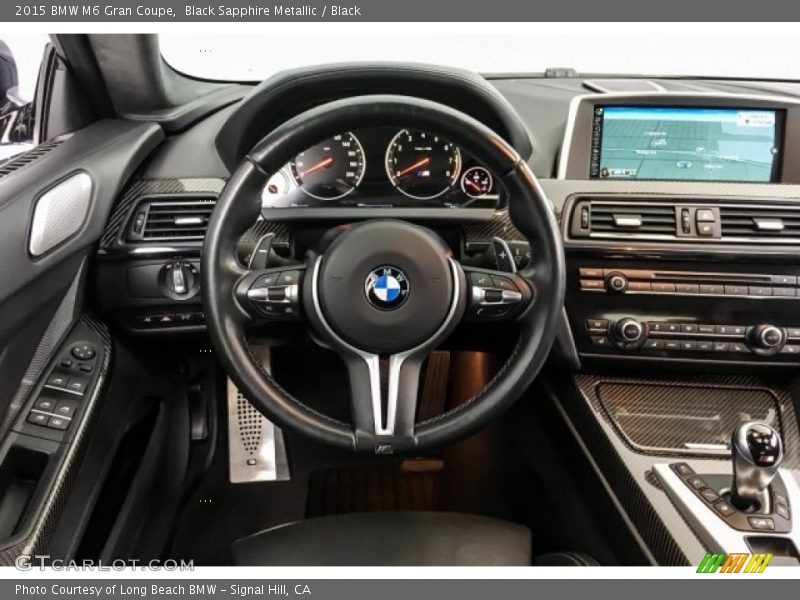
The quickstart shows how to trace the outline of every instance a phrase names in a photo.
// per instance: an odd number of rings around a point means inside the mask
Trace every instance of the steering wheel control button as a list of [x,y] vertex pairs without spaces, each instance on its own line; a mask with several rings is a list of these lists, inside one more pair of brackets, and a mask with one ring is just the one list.
[[247,292],[247,297],[257,310],[258,314],[263,317],[278,319],[291,319],[300,315],[300,282],[302,275],[300,270],[290,270],[288,271],[277,271],[259,275]]
[[524,296],[517,284],[509,277],[500,275],[477,272],[470,272],[471,292],[470,298],[471,306],[471,317],[478,320],[498,319],[510,316],[522,301]]
[[365,293],[370,304],[382,310],[393,310],[399,308],[406,300],[409,294],[410,288],[409,282],[404,272],[394,267],[388,266],[382,266],[375,269],[367,276],[365,284]]
[[85,343],[80,343],[73,346],[70,351],[73,357],[79,360],[89,360],[93,359],[96,355],[95,348],[91,344]]

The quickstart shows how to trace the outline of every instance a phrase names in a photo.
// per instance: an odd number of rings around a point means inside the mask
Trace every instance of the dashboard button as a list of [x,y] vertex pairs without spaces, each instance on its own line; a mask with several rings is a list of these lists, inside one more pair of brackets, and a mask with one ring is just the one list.
[[714,211],[711,209],[703,209],[699,208],[696,212],[696,220],[698,223],[705,222],[713,222],[717,219],[715,219]]
[[776,285],[797,285],[798,281],[797,276],[783,275],[773,275],[773,283]]
[[698,490],[705,488],[707,485],[705,481],[701,477],[697,476],[694,476],[687,479],[687,482],[693,489]]
[[701,341],[697,343],[697,350],[699,351],[710,352],[714,350],[714,346],[713,342],[707,341]]
[[58,402],[58,403],[54,411],[52,411],[55,415],[71,419],[74,415],[79,405],[77,401],[73,400],[62,400]]
[[796,297],[796,288],[777,287],[772,288],[773,296],[780,297]]
[[795,355],[800,354],[800,345],[793,345],[787,344],[780,350],[780,354]]
[[664,326],[665,324],[661,322],[649,322],[648,325],[650,332],[661,332],[665,331]]
[[681,324],[681,331],[684,333],[691,333],[693,334],[698,332],[698,326],[695,324]]
[[679,342],[680,346],[681,351],[694,351],[696,348],[696,342],[692,341],[684,340],[686,341],[681,341]]
[[714,342],[714,352],[730,352],[730,344],[727,342]]
[[749,295],[763,297],[772,295],[772,288],[767,286],[750,286],[748,291]]
[[680,475],[684,477],[695,474],[694,470],[686,463],[678,463],[674,465],[674,470]]
[[725,285],[724,287],[725,295],[733,295],[744,296],[748,295],[748,286],[732,285]]
[[710,488],[706,488],[702,490],[701,489],[700,494],[704,499],[710,503],[717,501],[720,497],[715,491]]
[[664,343],[664,348],[665,350],[674,351],[680,350],[680,345],[678,341],[668,340],[667,339]]
[[597,346],[607,346],[609,345],[609,341],[607,337],[605,336],[591,336],[592,343]]
[[635,281],[631,281],[628,285],[629,291],[651,291],[651,282]]
[[579,268],[579,276],[582,278],[601,278],[604,276],[603,269],[599,268]]
[[715,510],[724,516],[729,516],[735,514],[736,510],[731,504],[724,500],[722,500],[714,505]]
[[662,331],[673,333],[677,333],[681,331],[681,324],[675,323],[665,323],[662,327]]
[[700,294],[719,295],[724,295],[724,285],[708,284],[703,284],[699,286]]
[[716,332],[716,329],[714,325],[706,325],[700,324],[702,325],[698,325],[698,333],[705,334],[712,334]]
[[800,328],[788,328],[787,331],[788,337],[793,338],[800,338]]
[[709,237],[714,235],[714,223],[706,222],[697,223],[697,232],[699,236]]
[[603,331],[607,330],[608,326],[608,319],[586,319],[586,325],[587,329],[594,331]]
[[653,292],[672,293],[676,292],[675,283],[655,282],[651,282],[651,289]]
[[749,524],[753,529],[760,530],[774,530],[775,528],[773,519],[766,517],[748,517]]
[[81,377],[74,377],[69,379],[69,381],[65,388],[70,391],[78,394],[83,395],[86,390],[87,385],[89,380],[85,378]]
[[649,350],[659,350],[663,348],[663,340],[655,339],[649,339],[644,342],[643,348]]
[[580,285],[581,289],[588,290],[601,290],[605,289],[605,284],[604,280],[598,279],[580,279]]
[[729,342],[729,348],[731,352],[740,353],[750,353],[750,349],[744,344],[739,342]]
[[680,283],[676,283],[676,292],[679,293],[691,294],[695,294],[699,293],[699,284]]

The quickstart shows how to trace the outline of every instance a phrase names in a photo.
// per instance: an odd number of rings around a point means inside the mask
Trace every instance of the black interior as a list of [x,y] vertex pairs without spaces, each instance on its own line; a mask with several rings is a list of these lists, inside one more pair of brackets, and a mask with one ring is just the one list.
[[[662,477],[665,464],[689,490],[691,476],[701,477],[716,494],[731,477],[731,431],[744,420],[768,421],[783,439],[786,495],[800,479],[798,419],[800,189],[794,160],[800,150],[800,85],[786,81],[652,79],[664,90],[651,99],[651,79],[617,78],[627,97],[609,100],[586,77],[570,71],[493,76],[428,65],[358,63],[287,70],[257,85],[193,81],[162,61],[156,35],[56,35],[46,53],[36,97],[36,148],[0,165],[0,558],[5,565],[31,543],[55,559],[192,559],[198,564],[382,564],[695,565],[708,549],[706,525],[723,523],[709,504],[708,520],[697,524],[680,512]],[[594,107],[622,101],[668,105],[773,108],[781,112],[782,163],[778,182],[622,181],[588,177],[591,129],[580,129]],[[366,183],[334,202],[310,197],[290,163],[300,150],[331,139],[337,123],[365,141]],[[457,177],[444,173],[446,192],[432,199],[410,197],[392,182],[406,170],[384,162],[390,139],[404,128],[427,130],[453,144],[438,164],[457,165]],[[396,377],[414,392],[391,435],[375,429],[374,410],[389,411],[392,356],[417,347]],[[66,236],[34,224],[56,189],[85,208]],[[781,529],[742,534],[749,549],[797,562],[797,543]],[[392,267],[385,285],[411,286],[396,307],[369,299],[378,267]],[[480,170],[474,199],[460,179],[472,167]],[[351,552],[343,550],[356,534],[368,541]],[[379,374],[377,397],[369,379],[371,363]],[[274,199],[282,176],[290,191]],[[423,159],[414,176],[430,177]],[[729,518],[749,528],[747,514]]]

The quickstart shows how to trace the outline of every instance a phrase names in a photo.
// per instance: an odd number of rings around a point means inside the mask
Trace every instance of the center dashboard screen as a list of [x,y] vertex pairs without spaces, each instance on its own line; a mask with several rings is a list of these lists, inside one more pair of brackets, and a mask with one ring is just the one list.
[[620,106],[596,106],[594,110],[590,172],[592,178],[623,180],[670,180],[736,182],[777,182],[780,157],[780,112],[775,110],[720,108]]

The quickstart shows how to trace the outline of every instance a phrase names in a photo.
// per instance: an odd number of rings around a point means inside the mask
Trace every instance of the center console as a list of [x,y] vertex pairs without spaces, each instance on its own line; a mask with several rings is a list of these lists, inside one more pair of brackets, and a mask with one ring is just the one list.
[[[795,367],[800,361],[800,135],[800,102],[782,98],[661,92],[650,94],[605,94],[577,97],[572,104],[559,166],[559,179],[543,185],[560,214],[567,260],[566,313],[577,372],[569,384],[556,383],[556,401],[588,451],[657,564],[699,564],[707,552],[775,555],[773,564],[798,564],[800,543],[795,513],[800,497],[800,436],[798,432]],[[743,428],[781,444],[786,455],[767,457],[761,463]]]

